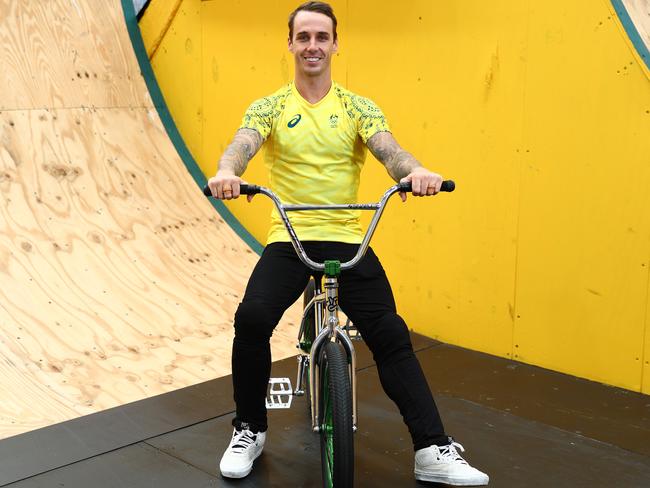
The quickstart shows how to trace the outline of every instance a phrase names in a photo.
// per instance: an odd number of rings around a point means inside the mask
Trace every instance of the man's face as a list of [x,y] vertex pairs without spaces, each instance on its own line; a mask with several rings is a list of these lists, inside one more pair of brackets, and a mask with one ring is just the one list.
[[300,72],[308,76],[318,76],[328,71],[331,63],[331,57],[338,47],[338,42],[334,41],[332,20],[324,14],[307,11],[299,11],[294,19],[293,32],[293,38],[289,40],[289,50],[294,54],[296,72]]

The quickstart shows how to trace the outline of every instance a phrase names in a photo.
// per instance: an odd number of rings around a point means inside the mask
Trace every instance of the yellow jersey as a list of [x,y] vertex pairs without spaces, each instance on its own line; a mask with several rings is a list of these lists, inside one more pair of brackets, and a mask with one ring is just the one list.
[[[269,172],[270,187],[285,204],[340,204],[357,203],[360,172],[366,157],[366,141],[376,133],[390,130],[382,111],[370,100],[359,96],[333,83],[327,95],[317,103],[313,104],[303,99],[293,82],[270,95],[253,102],[244,115],[241,128],[257,130],[265,140],[265,164]],[[347,210],[290,211],[289,217],[300,241],[335,241],[349,243],[360,243],[363,236],[359,219],[361,211]],[[267,243],[290,241],[289,236],[279,215],[274,208]]]

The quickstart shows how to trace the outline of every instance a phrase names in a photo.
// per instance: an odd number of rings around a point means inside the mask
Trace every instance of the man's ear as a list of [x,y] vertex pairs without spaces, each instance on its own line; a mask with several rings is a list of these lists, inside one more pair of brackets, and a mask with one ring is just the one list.
[[333,52],[337,52],[338,50],[338,37],[333,43]]
[[289,36],[288,39],[288,50],[291,51],[293,43],[292,42],[291,38]]

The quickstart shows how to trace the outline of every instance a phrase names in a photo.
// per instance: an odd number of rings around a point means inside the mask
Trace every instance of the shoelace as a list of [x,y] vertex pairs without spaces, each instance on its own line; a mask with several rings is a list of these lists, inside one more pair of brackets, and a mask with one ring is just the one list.
[[257,438],[257,434],[255,434],[248,429],[240,431],[235,431],[231,443],[231,451],[238,454],[242,453],[255,442]]
[[444,446],[439,446],[440,458],[447,460],[451,462],[458,462],[464,464],[468,464],[460,455],[457,450],[457,447],[461,452],[465,452],[463,446],[457,442],[453,441],[449,444]]

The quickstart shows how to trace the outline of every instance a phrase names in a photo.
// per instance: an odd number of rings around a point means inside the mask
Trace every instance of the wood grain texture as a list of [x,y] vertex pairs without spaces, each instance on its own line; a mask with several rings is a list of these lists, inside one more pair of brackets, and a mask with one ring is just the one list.
[[[221,219],[202,194],[178,156],[153,108],[141,105],[147,96],[126,32],[119,1],[102,2],[60,1],[1,1],[2,64],[12,60],[0,76],[13,79],[11,89],[0,92],[0,106],[13,110],[0,110],[0,439],[228,374],[232,336],[232,318],[257,257]],[[299,309],[295,305],[285,316],[272,341],[274,360],[293,355]],[[62,53],[71,53],[78,42],[79,56],[98,57],[86,76],[72,82],[69,71],[75,67]]]
[[80,107],[152,106],[145,84],[139,82],[140,72],[125,25],[121,7],[117,1],[75,0],[0,0],[0,86],[4,87],[0,100],[0,110],[15,109]]

